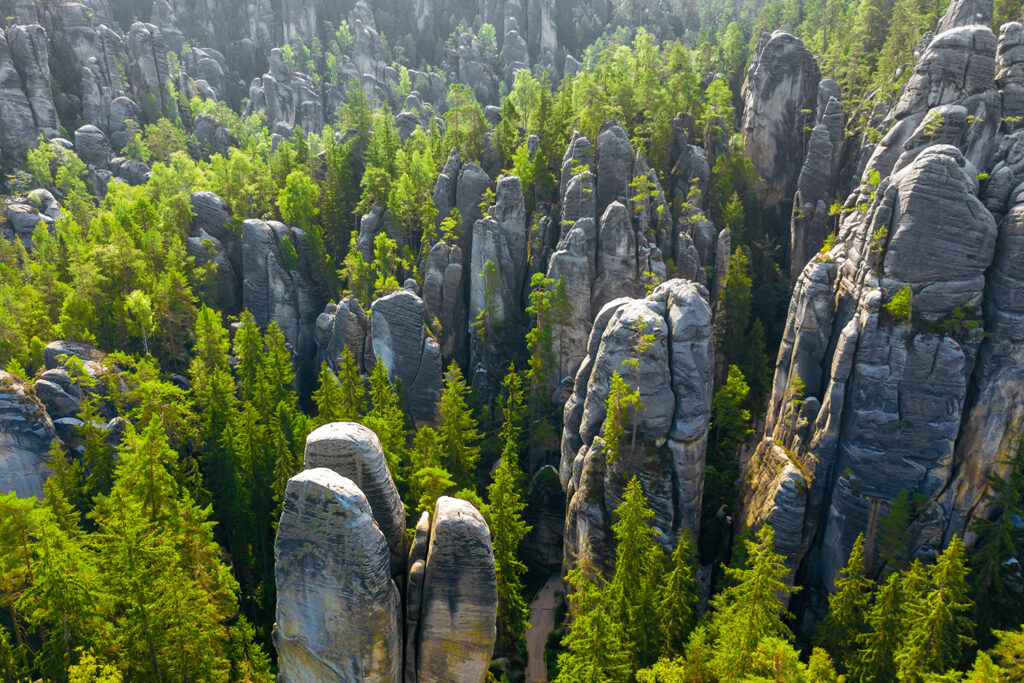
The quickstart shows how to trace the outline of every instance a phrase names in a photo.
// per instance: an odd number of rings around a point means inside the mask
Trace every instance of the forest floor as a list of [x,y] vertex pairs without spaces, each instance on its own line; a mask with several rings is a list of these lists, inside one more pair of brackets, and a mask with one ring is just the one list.
[[528,662],[526,670],[526,683],[547,683],[547,668],[544,657],[544,651],[548,635],[555,627],[555,612],[558,601],[555,593],[564,589],[560,575],[556,574],[550,577],[544,585],[532,603],[529,621],[532,627],[526,633],[528,656]]

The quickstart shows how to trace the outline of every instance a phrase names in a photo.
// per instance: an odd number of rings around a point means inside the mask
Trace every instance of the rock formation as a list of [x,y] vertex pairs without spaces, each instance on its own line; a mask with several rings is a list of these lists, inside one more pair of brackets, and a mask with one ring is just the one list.
[[744,150],[763,181],[758,186],[768,221],[786,219],[790,213],[788,203],[793,196],[806,149],[807,129],[813,118],[817,102],[820,72],[816,61],[800,40],[782,30],[761,36],[743,86],[744,111],[741,130],[744,138]]
[[0,371],[0,493],[5,494],[13,491],[20,497],[34,496],[41,499],[43,492],[43,484],[50,474],[49,451],[51,443],[56,436],[54,425],[31,385],[6,372]]
[[[692,282],[673,280],[661,284],[645,299],[619,298],[605,305],[595,319],[587,354],[577,374],[573,393],[566,404],[560,477],[568,498],[565,541],[565,567],[570,567],[585,553],[604,569],[614,555],[609,521],[622,496],[625,485],[634,475],[640,480],[655,517],[651,520],[665,546],[672,545],[681,529],[688,528],[698,535],[707,433],[711,409],[713,360],[712,321],[705,288]],[[618,454],[605,453],[606,408],[612,373],[620,373],[631,388],[639,387],[643,408],[633,417],[637,438],[624,434]],[[651,345],[640,354],[636,370],[623,363],[635,357],[641,335],[653,335]]]
[[0,154],[9,163],[23,160],[28,149],[33,146],[38,135],[52,136],[57,134],[58,124],[50,88],[46,33],[39,25],[27,26],[14,26],[5,32],[0,29]]
[[791,221],[790,254],[790,274],[793,279],[797,277],[813,254],[821,248],[829,231],[831,198],[834,194],[845,127],[845,120],[839,100],[840,88],[833,80],[827,79],[820,83],[815,123],[808,142],[806,157],[798,179]]
[[405,509],[388,469],[384,451],[375,433],[363,425],[349,422],[337,422],[323,425],[309,434],[306,440],[304,463],[306,469],[328,468],[353,481],[366,497],[378,526],[386,539],[390,553],[392,575],[399,575],[404,571],[406,556],[405,525]]
[[397,683],[402,680],[401,595],[391,576],[388,545],[375,520],[366,497],[354,482],[329,469],[320,468],[305,471],[289,480],[275,546],[275,570],[277,585],[277,610],[273,641],[278,654],[279,676],[282,681],[348,681],[359,680]]
[[417,680],[421,683],[444,683],[450,681],[482,681],[486,673],[496,636],[497,592],[490,532],[480,513],[469,502],[445,496],[438,499],[434,512],[423,582],[417,657]]

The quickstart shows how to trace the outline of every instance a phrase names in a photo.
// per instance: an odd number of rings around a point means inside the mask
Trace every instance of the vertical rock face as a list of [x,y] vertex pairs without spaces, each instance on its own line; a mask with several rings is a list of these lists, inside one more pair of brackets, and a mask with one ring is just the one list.
[[[574,376],[587,352],[586,343],[594,317],[606,303],[619,296],[642,296],[646,286],[663,281],[667,276],[662,249],[670,249],[683,227],[672,228],[664,192],[644,160],[633,151],[624,128],[613,122],[606,122],[600,133],[595,164],[593,148],[587,138],[575,134],[564,155],[561,174],[561,234],[546,267],[547,277],[564,282],[569,301],[569,315],[556,324],[554,334],[560,376],[551,380],[555,382]],[[632,186],[646,188],[645,194]]]
[[49,88],[49,72],[41,70],[47,68],[45,45],[45,34],[39,26],[29,27],[14,27],[5,32],[0,29],[0,151],[9,163],[24,159],[25,154],[40,133],[51,135],[56,133],[56,120]]
[[1014,117],[1024,116],[1024,25],[1017,22],[1008,22],[1001,27],[998,41],[996,63],[996,82],[1001,94],[1005,130],[1013,130],[1021,126],[1021,122],[1011,123]]
[[[595,319],[587,353],[577,374],[573,393],[566,404],[560,477],[569,499],[564,550],[566,568],[586,553],[605,569],[613,556],[609,524],[627,482],[637,475],[655,515],[652,521],[667,546],[684,527],[698,532],[707,432],[711,409],[713,364],[712,319],[704,287],[684,280],[672,280],[658,286],[647,299],[618,299],[606,305]],[[631,388],[638,386],[644,408],[635,416],[638,436],[634,445],[631,431],[623,434],[618,455],[605,453],[606,406],[612,373],[619,373]],[[635,357],[640,335],[653,335],[653,343],[639,356],[640,364],[635,371],[623,362]]]
[[795,280],[810,259],[821,247],[829,231],[829,210],[832,196],[835,191],[836,179],[845,127],[845,120],[839,100],[833,94],[839,95],[839,89],[833,80],[827,79],[819,87],[818,107],[815,124],[808,142],[807,154],[798,180],[791,221],[790,260],[790,274]]
[[241,251],[237,234],[232,227],[232,217],[224,200],[211,192],[196,192],[191,195],[191,203],[194,215],[191,229],[186,240],[186,252],[194,258],[198,267],[211,262],[217,265],[213,283],[212,299],[219,310],[232,315],[239,313],[242,307]]
[[374,681],[396,683],[402,680],[401,596],[391,577],[388,544],[376,524],[365,496],[352,481],[329,469],[321,468],[305,471],[289,480],[275,546],[275,569],[277,585],[277,608],[274,642],[278,655],[279,678],[284,681]]
[[56,436],[53,423],[31,386],[6,372],[0,371],[0,493],[14,492],[20,497],[42,497],[44,483],[50,474],[48,455],[51,443]]
[[[813,585],[831,587],[858,533],[866,533],[869,545],[891,500],[904,490],[927,497],[927,523],[915,530],[914,548],[926,555],[939,549],[951,506],[940,502],[958,466],[953,452],[967,405],[968,389],[981,341],[980,326],[962,324],[982,306],[986,272],[994,257],[997,235],[995,222],[976,196],[975,172],[957,148],[938,144],[923,151],[912,163],[882,182],[868,212],[846,214],[840,236],[841,246],[809,263],[797,284],[782,344],[767,420],[767,436],[748,466],[748,475],[762,481],[746,494],[743,516],[748,523],[769,522],[784,529],[794,565],[804,555],[803,579]],[[779,499],[793,491],[779,481],[793,468],[797,470],[809,488],[804,509]],[[758,474],[770,459],[783,460],[777,479],[766,481]],[[910,292],[911,319],[889,304]]]
[[953,0],[949,4],[937,27],[936,33],[941,33],[953,28],[971,25],[991,25],[993,18],[993,2],[989,0]]
[[[798,39],[782,30],[769,34],[763,34],[758,44],[743,86],[744,111],[742,125],[745,152],[763,180],[760,187],[763,206],[770,215],[779,211],[781,202],[787,202],[793,195],[805,153],[806,127],[812,120],[816,106],[820,72],[814,57]],[[788,215],[788,207],[783,207],[784,215]]]
[[436,404],[440,397],[442,367],[439,343],[428,333],[424,322],[424,307],[422,299],[411,291],[402,290],[377,299],[371,307],[370,332],[373,353],[387,368],[392,379],[401,381],[406,404],[413,418],[418,421],[431,421],[435,418]]
[[328,468],[353,481],[365,495],[373,512],[375,521],[387,540],[390,553],[392,575],[399,575],[404,571],[406,556],[405,525],[405,509],[387,466],[385,455],[379,440],[373,431],[358,423],[338,422],[324,425],[310,433],[306,441],[304,464],[305,469]]
[[489,529],[478,511],[468,502],[448,497],[440,497],[435,508],[423,583],[417,674],[419,683],[444,683],[455,681],[474,683],[483,681],[492,653],[496,636],[497,595],[493,553]]
[[[470,282],[469,321],[473,323],[488,308],[495,326],[512,322],[520,313],[526,267],[527,235],[525,208],[520,179],[514,176],[507,176],[497,180],[493,214],[476,221],[473,228],[472,257],[472,276]],[[496,278],[488,277],[486,265],[489,260],[493,265]]]
[[251,219],[244,222],[242,228],[242,298],[245,309],[250,310],[259,326],[267,326],[272,320],[280,326],[287,342],[300,360],[314,358],[316,346],[315,327],[318,314],[322,311],[323,301],[305,273],[310,273],[305,233],[297,228],[290,228],[280,223]]

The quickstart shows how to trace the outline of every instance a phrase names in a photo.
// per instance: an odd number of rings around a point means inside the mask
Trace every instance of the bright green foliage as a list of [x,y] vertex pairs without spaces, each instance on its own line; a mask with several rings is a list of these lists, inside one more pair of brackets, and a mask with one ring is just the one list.
[[317,425],[340,421],[361,421],[367,410],[364,383],[354,356],[347,344],[342,351],[339,367],[336,374],[329,369],[326,362],[322,364],[319,376],[319,385],[312,397],[317,406],[318,412]]
[[886,311],[895,321],[909,323],[912,315],[912,301],[913,295],[908,283],[893,295],[889,302],[883,305]]
[[852,680],[864,683],[883,680],[895,680],[896,668],[894,655],[901,641],[904,631],[903,624],[905,616],[902,603],[903,595],[903,577],[899,574],[892,574],[879,589],[867,616],[868,631],[858,636],[857,641],[860,648],[854,664],[848,664]]
[[726,382],[715,395],[712,402],[712,422],[714,433],[715,450],[726,458],[732,458],[739,447],[752,432],[750,411],[744,407],[749,393],[749,387],[741,370],[735,365],[730,365]]
[[411,460],[408,503],[410,511],[415,510],[417,514],[426,511],[433,512],[436,499],[448,492],[456,486],[449,473],[441,464],[446,455],[446,447],[437,431],[430,426],[419,429],[415,434],[410,455]]
[[459,83],[453,83],[449,88],[447,101],[449,108],[444,117],[446,125],[445,144],[447,148],[455,147],[464,163],[478,159],[482,152],[482,144],[487,125],[483,110],[469,86]]
[[527,313],[535,318],[535,325],[527,334],[526,338],[528,350],[530,354],[528,376],[530,383],[530,404],[534,416],[543,411],[551,404],[551,379],[555,371],[556,358],[553,349],[554,342],[553,329],[553,295],[552,288],[555,283],[553,279],[545,277],[542,273],[535,273],[531,278],[529,299],[530,304],[527,308]]
[[488,502],[483,511],[490,527],[494,550],[499,606],[499,622],[505,644],[512,645],[522,638],[528,625],[529,605],[524,598],[522,579],[527,567],[517,558],[519,545],[531,529],[521,518],[526,507],[522,490],[522,472],[518,464],[524,411],[522,380],[512,367],[503,382],[505,395],[502,408],[505,420],[501,433],[503,444],[501,460],[493,475],[492,482],[488,488]]
[[441,462],[451,474],[458,485],[475,490],[476,486],[476,466],[480,456],[479,443],[482,437],[477,428],[477,423],[466,401],[470,390],[458,365],[452,362],[448,367],[443,378],[442,394],[438,406],[438,411],[440,420],[437,431],[447,448],[446,458]]
[[654,540],[655,532],[648,521],[655,515],[648,505],[639,481],[634,476],[625,489],[622,502],[615,510],[617,521],[611,526],[616,542],[616,561],[614,577],[607,587],[606,597],[613,622],[621,631],[624,647],[629,654],[634,668],[648,666],[656,662],[662,643],[660,630],[661,616],[658,611],[658,598],[659,580],[664,568],[664,553]]
[[837,593],[830,597],[828,614],[820,626],[818,640],[819,644],[832,654],[838,668],[844,672],[856,653],[857,638],[865,629],[871,589],[874,583],[865,575],[864,560],[864,535],[858,535],[845,566],[836,582]]
[[612,466],[621,452],[621,441],[635,408],[640,402],[639,392],[630,389],[623,378],[618,372],[614,372],[611,378],[609,391],[606,403],[606,414],[603,426],[603,436],[605,443],[604,453],[608,465]]
[[896,656],[898,680],[914,682],[922,681],[926,672],[943,672],[957,665],[963,657],[964,648],[974,643],[969,636],[974,626],[966,616],[971,607],[966,579],[967,573],[964,557],[964,549],[959,537],[955,536],[930,571],[931,590],[923,600],[911,604],[907,622],[907,634]]
[[401,406],[401,400],[390,380],[388,371],[379,357],[370,376],[370,390],[371,408],[362,421],[364,425],[371,429],[378,437],[384,450],[390,472],[398,481],[401,477],[401,465],[406,456],[406,446],[407,442],[405,414]]
[[686,529],[680,533],[677,545],[670,558],[665,576],[658,591],[657,613],[661,619],[662,652],[671,655],[683,655],[687,640],[696,622],[697,610],[697,599],[695,573],[696,563],[695,550],[690,531]]
[[734,583],[713,599],[714,614],[709,625],[715,639],[714,653],[711,666],[719,677],[726,680],[733,680],[751,672],[753,664],[753,652],[762,639],[768,637],[791,639],[792,635],[782,619],[788,615],[780,597],[792,594],[795,590],[784,581],[789,572],[783,562],[784,558],[774,552],[774,530],[769,526],[764,526],[756,533],[756,542],[747,541],[746,545],[749,556],[749,569],[727,568],[725,573]]
[[558,657],[559,674],[554,683],[625,683],[632,669],[628,650],[619,629],[612,627],[612,616],[607,599],[607,587],[600,586],[591,565],[585,560],[567,574],[566,580],[575,590],[568,597],[572,615],[571,629],[562,642],[564,650]]
[[746,354],[747,334],[750,321],[753,283],[749,273],[750,263],[746,251],[738,247],[732,254],[727,277],[721,293],[720,304],[724,324],[719,335],[722,351],[730,363],[742,363]]

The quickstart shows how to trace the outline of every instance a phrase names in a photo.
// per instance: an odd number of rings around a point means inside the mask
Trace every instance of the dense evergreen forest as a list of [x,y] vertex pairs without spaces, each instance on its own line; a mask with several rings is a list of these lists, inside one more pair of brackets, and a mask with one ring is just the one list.
[[[488,22],[492,9],[380,0],[368,21],[320,7],[318,24],[271,39],[275,52],[253,58],[257,85],[198,78],[195,45],[167,40],[166,81],[154,95],[133,84],[135,113],[116,132],[92,137],[86,111],[63,112],[48,134],[3,138],[5,221],[0,247],[1,458],[45,441],[45,482],[36,496],[18,495],[19,472],[0,491],[0,570],[0,679],[7,681],[270,681],[277,673],[275,539],[292,478],[303,471],[307,435],[325,424],[356,421],[375,432],[403,505],[408,539],[444,495],[478,508],[490,532],[497,599],[497,638],[486,681],[524,681],[532,603],[551,575],[565,577],[543,656],[549,680],[561,682],[1007,682],[1024,680],[1022,549],[1024,545],[1024,438],[976,478],[980,513],[929,553],[916,541],[932,513],[930,490],[901,489],[842,554],[834,582],[810,563],[790,561],[773,522],[746,526],[740,512],[757,475],[747,470],[768,423],[803,434],[824,397],[804,385],[821,378],[779,375],[804,263],[833,264],[844,221],[869,213],[895,181],[869,170],[861,148],[882,142],[895,107],[947,8],[945,0],[628,0],[545,3],[558,47],[545,61],[525,39],[526,68],[509,69],[510,28]],[[690,279],[708,301],[714,348],[695,524],[658,528],[666,504],[645,478],[621,474],[615,462],[652,461],[667,440],[648,436],[650,359],[667,334],[643,314],[583,411],[602,415],[589,437],[566,405],[589,388],[575,373],[602,340],[594,310],[575,328],[580,292],[547,265],[603,189],[611,155],[572,152],[609,135],[614,123],[628,135],[631,170],[606,205],[619,201],[638,233],[691,234],[688,249],[658,244],[665,261],[610,282],[605,300],[665,301],[664,280]],[[792,193],[773,210],[743,134],[746,81],[769,33],[778,29],[798,38],[836,86],[843,114],[822,238],[799,264],[791,249]],[[562,553],[569,478],[558,462],[571,438],[598,440],[609,479],[601,550]],[[916,325],[927,333],[983,342],[979,306],[927,322],[927,296],[912,292],[908,284],[874,308],[886,323]],[[499,258],[477,257],[481,223],[506,221],[508,179],[521,191],[523,272],[512,278]],[[417,297],[416,367],[403,376],[403,348],[387,346],[367,320],[385,318],[385,303],[412,291]],[[281,125],[268,93],[288,81],[337,106],[318,118],[292,112],[293,126]],[[167,6],[181,23],[201,3],[84,3],[124,27]],[[470,303],[461,316],[426,301],[459,252],[462,295]],[[9,64],[21,15],[0,1],[9,14],[0,60],[0,87],[33,82]],[[54,68],[63,47],[50,29],[53,102],[87,101],[89,95]],[[257,227],[277,258],[260,291],[239,264],[254,258]],[[360,78],[368,35],[388,89]],[[471,166],[482,170],[480,193],[467,203],[453,185]],[[1020,2],[995,0],[991,27],[1022,19]],[[785,447],[805,489],[811,479],[798,438]],[[945,145],[948,113],[926,125],[927,144]],[[706,154],[706,174],[681,171],[686,148]],[[436,347],[437,382],[423,390],[427,354]],[[704,224],[728,236],[707,248],[696,238]],[[482,77],[448,78],[471,63],[485,65]],[[974,194],[994,169],[977,167]],[[456,200],[438,201],[441,176]],[[553,542],[556,568],[538,556]],[[815,112],[797,132],[809,137]],[[797,140],[800,166],[810,143]],[[362,324],[359,342],[343,337]]]

